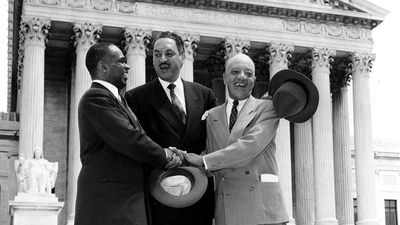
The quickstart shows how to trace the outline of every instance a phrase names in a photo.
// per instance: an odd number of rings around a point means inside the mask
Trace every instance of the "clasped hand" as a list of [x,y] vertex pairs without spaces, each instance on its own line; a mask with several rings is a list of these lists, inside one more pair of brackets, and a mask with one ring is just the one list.
[[168,162],[165,167],[167,169],[178,167],[182,165],[183,164],[187,164],[192,165],[197,167],[201,167],[204,166],[203,160],[201,155],[199,155],[192,153],[188,153],[185,151],[178,149],[175,147],[170,147],[166,149],[167,157]]

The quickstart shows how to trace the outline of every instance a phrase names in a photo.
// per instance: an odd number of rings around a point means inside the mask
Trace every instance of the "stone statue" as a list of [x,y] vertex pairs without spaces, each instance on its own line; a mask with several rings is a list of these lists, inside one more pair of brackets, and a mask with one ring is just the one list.
[[14,167],[16,174],[17,180],[18,192],[26,192],[27,190],[27,171],[25,165],[25,159],[22,153],[19,155],[19,159],[14,162]]
[[18,184],[18,191],[21,192],[33,193],[50,194],[53,187],[54,188],[58,170],[58,162],[52,163],[47,160],[43,158],[43,152],[41,148],[35,147],[33,150],[33,158],[31,159],[24,160],[22,153],[19,159],[15,163],[15,169],[17,174]]

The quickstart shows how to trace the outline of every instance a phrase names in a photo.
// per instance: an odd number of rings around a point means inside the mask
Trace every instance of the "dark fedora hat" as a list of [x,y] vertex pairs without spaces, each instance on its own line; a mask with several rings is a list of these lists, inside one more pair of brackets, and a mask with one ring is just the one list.
[[[192,205],[198,201],[204,194],[207,188],[208,183],[208,179],[206,174],[204,170],[196,167],[185,166],[181,167],[174,168],[167,170],[161,170],[157,169],[152,172],[149,178],[149,183],[148,187],[151,194],[157,201],[167,206],[178,208],[183,208]],[[174,194],[170,192],[165,189],[162,184],[166,178],[175,177],[173,176],[185,177],[190,183],[187,193],[179,194]]]
[[319,91],[311,80],[302,74],[296,71],[288,69],[284,69],[276,73],[271,80],[268,89],[268,93],[272,98],[274,108],[278,117],[287,119],[291,122],[300,123],[308,120],[313,116],[318,106],[319,98]]

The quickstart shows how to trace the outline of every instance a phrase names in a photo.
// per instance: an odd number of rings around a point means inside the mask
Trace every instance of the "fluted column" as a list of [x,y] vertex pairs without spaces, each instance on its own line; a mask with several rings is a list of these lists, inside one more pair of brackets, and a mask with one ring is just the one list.
[[297,225],[313,225],[315,218],[315,203],[314,180],[313,155],[312,134],[312,124],[311,119],[303,123],[294,123],[294,144],[295,174],[295,194],[296,198],[295,219]]
[[89,23],[75,24],[73,28],[75,33],[74,36],[76,51],[76,66],[75,70],[72,74],[71,83],[71,96],[69,130],[69,141],[68,160],[67,205],[67,225],[74,225],[76,195],[77,193],[77,179],[81,168],[80,153],[80,147],[78,123],[78,107],[79,101],[83,94],[91,85],[91,77],[85,66],[85,60],[86,54],[90,46],[96,42],[101,32],[101,26]]
[[126,88],[128,90],[146,83],[146,61],[145,63],[147,46],[151,37],[151,30],[146,30],[138,28],[126,28],[124,33],[126,46],[125,48],[127,60],[127,63],[130,67],[128,74],[128,78]]
[[50,21],[45,20],[38,18],[30,18],[21,20],[21,29],[20,33],[23,44],[21,46],[24,54],[23,65],[21,91],[20,125],[19,148],[19,152],[28,158],[32,158],[32,152],[34,147],[38,147],[43,148],[44,106],[44,75],[45,53],[45,43],[47,34],[50,27]]
[[367,53],[355,53],[353,56],[353,69],[352,73],[353,81],[353,102],[354,124],[355,161],[356,177],[357,201],[358,205],[357,208],[358,218],[357,225],[379,225],[377,217],[376,194],[374,171],[373,140],[372,132],[369,84],[369,73],[375,56]]
[[333,102],[332,106],[333,114],[333,143],[334,161],[335,183],[336,215],[340,225],[350,225],[354,224],[353,199],[351,188],[352,182],[351,159],[350,140],[349,121],[348,98],[348,87],[350,79],[349,74],[345,71],[339,71],[332,80],[332,98]]
[[239,38],[228,37],[226,38],[225,39],[224,45],[225,47],[225,59],[226,61],[230,58],[238,53],[242,53],[247,54],[250,47],[250,41]]
[[289,44],[281,43],[271,43],[269,47],[270,61],[269,60],[270,67],[269,65],[270,75],[270,80],[279,71],[284,69],[288,69],[288,64],[294,50],[294,46]]
[[185,57],[183,65],[180,71],[180,75],[184,80],[193,82],[193,76],[194,78],[193,70],[193,66],[195,51],[196,50],[200,40],[200,36],[196,34],[185,33],[181,33],[178,35],[180,35],[184,43],[184,51]]
[[314,48],[312,52],[312,75],[313,81],[318,89],[319,93],[319,105],[312,119],[313,127],[313,145],[314,159],[315,187],[315,214],[316,218],[315,223],[317,225],[337,225],[338,223],[336,218],[335,207],[334,171],[333,158],[333,142],[332,119],[332,110],[330,92],[329,73],[330,75],[330,62],[335,53],[334,51],[324,48]]
[[[285,205],[289,215],[290,223],[294,223],[293,211],[292,196],[291,156],[290,135],[290,122],[282,118],[278,127],[275,140],[276,144],[276,156],[277,164],[279,175],[279,182],[282,188]],[[271,43],[269,48],[270,56],[269,67],[271,80],[275,73],[283,69],[288,69],[288,58],[290,58],[292,53],[294,50],[294,46],[281,43]]]

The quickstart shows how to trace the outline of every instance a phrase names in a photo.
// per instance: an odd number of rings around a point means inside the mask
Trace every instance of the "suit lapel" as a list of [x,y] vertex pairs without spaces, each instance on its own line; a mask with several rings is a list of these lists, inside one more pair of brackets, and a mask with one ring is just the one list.
[[185,82],[187,81],[182,80],[184,88],[184,90],[186,109],[187,119],[185,133],[183,143],[185,143],[185,142],[188,137],[191,137],[192,133],[199,132],[193,129],[192,130],[192,125],[197,122],[195,118],[201,118],[201,117],[203,113],[202,105],[199,104],[200,96],[196,95],[190,84],[191,83]]
[[158,79],[156,79],[151,82],[151,84],[153,87],[154,93],[148,93],[152,95],[152,99],[150,102],[153,106],[159,112],[160,116],[164,118],[170,126],[180,134],[182,134],[185,128],[185,126],[182,122],[179,116],[174,111],[171,106],[171,104],[164,91]]
[[229,131],[226,112],[227,103],[226,101],[223,105],[216,107],[210,118],[212,126],[211,133],[212,131],[216,140],[227,140],[225,141],[219,141],[220,145],[213,149],[218,149],[225,148],[227,145],[228,138],[230,134]]
[[251,96],[250,96],[241,110],[239,114],[236,122],[233,128],[232,129],[230,136],[229,135],[228,145],[233,143],[234,142],[240,137],[242,136],[244,130],[249,123],[254,117],[255,115],[255,110],[254,112],[255,106],[255,98]]
[[127,104],[126,106],[123,104],[118,100],[117,100],[119,103],[121,107],[125,112],[128,116],[131,121],[134,125],[136,127],[140,129],[140,130],[144,130],[143,129],[139,121],[136,116]]
[[142,129],[139,122],[134,114],[128,107],[127,105],[126,107],[113,95],[108,89],[102,85],[94,82],[91,87],[96,88],[100,88],[106,90],[109,95],[113,100],[117,102],[119,106],[128,118],[131,123],[132,124],[137,128]]

